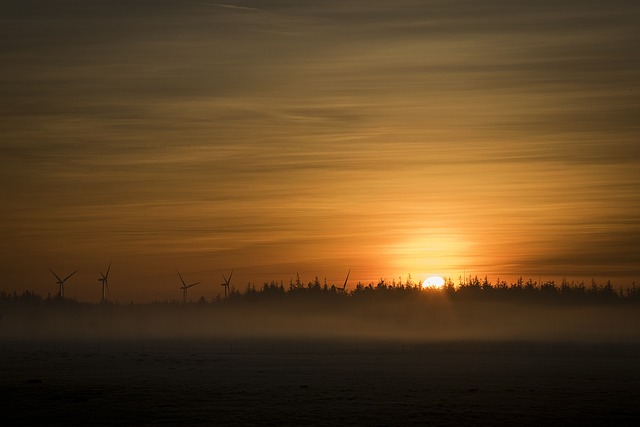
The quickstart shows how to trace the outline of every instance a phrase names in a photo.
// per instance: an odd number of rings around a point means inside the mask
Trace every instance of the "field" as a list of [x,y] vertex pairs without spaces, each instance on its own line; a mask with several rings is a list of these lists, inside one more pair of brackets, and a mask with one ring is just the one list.
[[496,301],[477,298],[466,300],[420,294],[418,298],[339,298],[326,300],[283,298],[213,304],[95,305],[70,302],[4,303],[0,328],[2,425],[368,425],[565,425],[569,424],[640,425],[640,311],[635,303],[623,301],[589,303]]
[[1,355],[2,373],[1,383],[3,425],[81,424],[104,425],[214,424],[219,425],[443,425],[477,424],[492,425],[577,424],[636,425],[640,420],[640,364],[640,345],[618,343],[466,342],[407,343],[388,341],[329,340],[161,340],[105,342],[4,342]]

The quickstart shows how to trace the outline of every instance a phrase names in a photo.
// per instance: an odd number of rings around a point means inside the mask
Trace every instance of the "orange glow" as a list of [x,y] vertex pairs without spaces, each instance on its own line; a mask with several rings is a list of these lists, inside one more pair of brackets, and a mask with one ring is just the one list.
[[[637,22],[623,13],[611,15],[605,2],[589,2],[580,8],[589,25],[577,21],[573,9],[545,2],[535,14],[521,13],[521,7],[500,9],[499,17],[460,9],[454,4],[410,1],[411,7],[396,8],[389,2],[366,2],[352,10],[330,1],[309,8],[305,2],[259,2],[261,11],[233,7],[211,8],[209,2],[153,2],[153,28],[162,29],[161,40],[148,27],[149,13],[127,14],[126,38],[116,24],[102,27],[96,38],[68,38],[84,32],[89,21],[104,13],[99,22],[120,22],[121,10],[61,9],[45,23],[38,8],[3,8],[3,39],[15,41],[3,55],[3,88],[0,125],[0,196],[6,209],[0,209],[0,268],[5,292],[32,290],[42,296],[59,292],[50,270],[77,273],[65,285],[65,296],[84,301],[100,300],[99,273],[112,260],[109,286],[112,301],[149,301],[182,298],[176,286],[176,268],[204,284],[189,290],[190,298],[211,300],[224,290],[218,281],[233,268],[236,290],[272,281],[327,279],[328,285],[343,286],[346,270],[353,269],[346,288],[412,275],[417,283],[433,274],[456,281],[470,275],[512,281],[525,277],[615,280],[623,285],[640,282],[640,165],[637,75]],[[431,24],[441,19],[448,23],[430,38]],[[20,30],[40,38],[23,40]],[[546,25],[548,18],[567,25]]]

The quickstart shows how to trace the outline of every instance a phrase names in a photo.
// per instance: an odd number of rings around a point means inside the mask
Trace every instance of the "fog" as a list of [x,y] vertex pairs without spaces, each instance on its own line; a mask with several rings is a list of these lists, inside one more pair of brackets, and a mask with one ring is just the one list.
[[254,340],[313,340],[353,343],[360,341],[390,341],[408,343],[452,341],[534,341],[557,342],[637,342],[640,337],[638,328],[640,313],[636,304],[623,302],[571,304],[480,300],[452,300],[445,294],[433,294],[412,298],[378,299],[360,299],[335,297],[317,300],[290,298],[193,304],[162,303],[142,305],[92,305],[69,302],[55,302],[37,305],[5,305],[1,308],[0,337],[5,341],[57,342],[70,341],[91,342],[141,340],[215,340],[228,342]]

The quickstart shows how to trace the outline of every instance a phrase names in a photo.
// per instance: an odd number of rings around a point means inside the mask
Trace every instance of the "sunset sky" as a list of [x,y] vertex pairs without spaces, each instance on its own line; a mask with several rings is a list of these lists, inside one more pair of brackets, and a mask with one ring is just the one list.
[[385,0],[171,1],[0,1],[0,256],[0,289],[56,294],[57,287],[48,267],[63,275],[81,269],[66,285],[66,296],[88,301],[100,299],[99,271],[113,261],[110,283],[112,297],[122,302],[181,298],[177,267],[188,282],[203,281],[189,291],[191,299],[222,294],[222,276],[235,267],[234,286],[295,278],[341,283],[351,267],[351,284],[411,276],[417,281],[434,274],[457,278],[464,273],[497,278],[612,280],[618,287],[640,282],[640,1]]

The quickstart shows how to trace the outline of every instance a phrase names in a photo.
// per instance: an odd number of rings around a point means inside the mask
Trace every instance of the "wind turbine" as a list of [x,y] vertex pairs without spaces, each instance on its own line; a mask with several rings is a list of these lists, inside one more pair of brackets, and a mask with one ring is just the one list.
[[351,269],[349,269],[349,270],[342,288],[337,288],[338,291],[344,293],[346,289],[346,287],[349,277]]
[[178,269],[177,272],[183,285],[179,288],[183,290],[183,303],[186,303],[187,297],[187,292],[188,288],[192,287],[200,283],[201,282],[198,282],[187,285],[181,275],[179,271]]
[[230,296],[230,291],[229,289],[230,283],[233,273],[233,268],[228,278],[223,274],[224,283],[221,284],[222,288],[223,286],[225,290],[224,296],[225,294],[225,301],[227,298],[229,293]]
[[63,279],[61,279],[50,267],[49,269],[56,278],[57,279],[56,283],[60,286],[59,287],[58,297],[63,298],[64,298],[64,285],[65,281],[69,279],[72,276],[79,270],[77,269]]
[[101,303],[105,303],[107,299],[108,291],[108,277],[110,269],[111,264],[110,260],[109,265],[105,275],[100,271],[101,278],[98,279],[98,281],[102,282],[102,292]]

